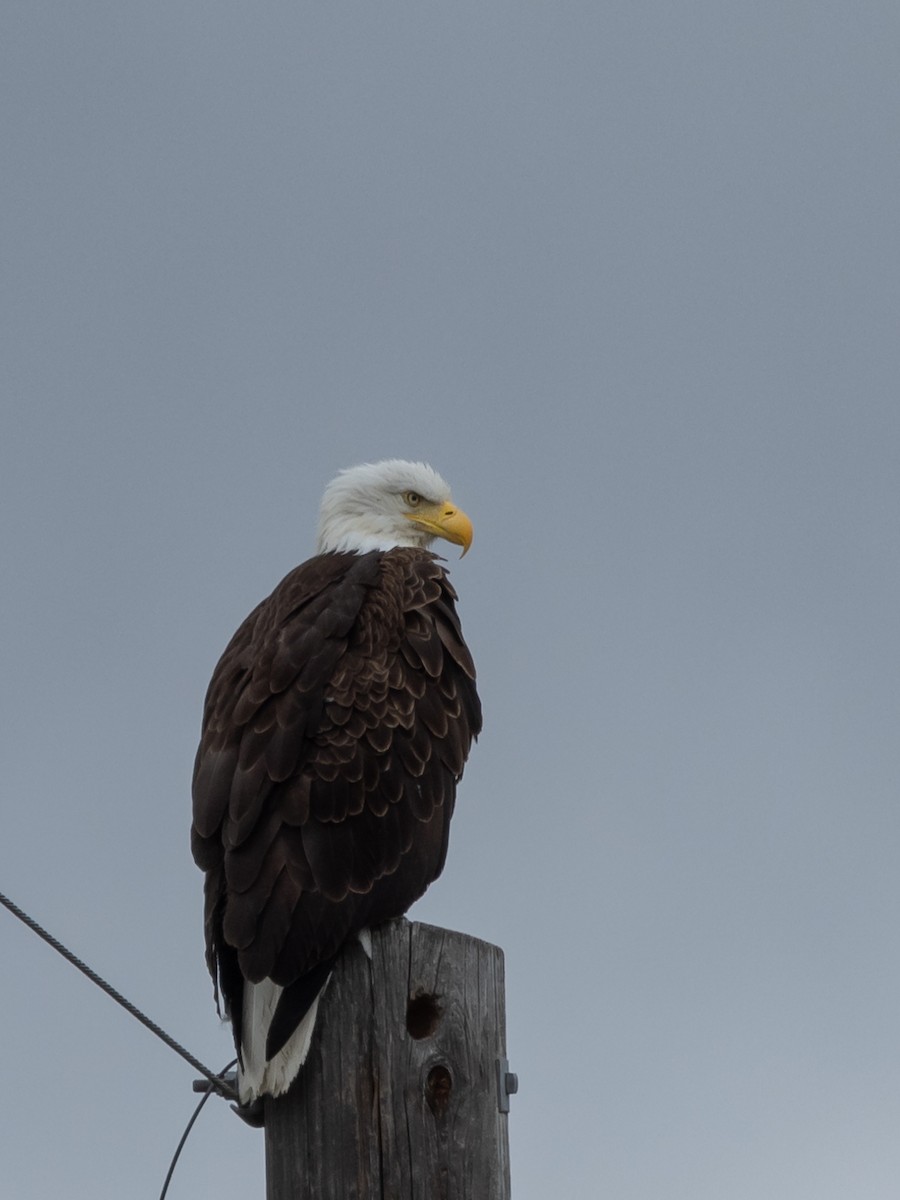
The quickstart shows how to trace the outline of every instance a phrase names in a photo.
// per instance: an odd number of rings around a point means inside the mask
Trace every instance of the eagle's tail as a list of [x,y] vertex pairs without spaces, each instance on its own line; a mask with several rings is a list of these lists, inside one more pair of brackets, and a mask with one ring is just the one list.
[[288,1012],[293,1009],[294,1017],[288,1034],[279,1033],[279,1027],[284,1025],[286,1016],[284,1000],[290,1001],[294,985],[285,989],[268,979],[256,984],[247,982],[244,986],[241,1053],[238,1081],[241,1104],[249,1104],[262,1095],[278,1096],[286,1092],[296,1077],[308,1054],[316,1019],[320,999],[330,978],[330,963],[327,970],[298,1018],[295,1005],[288,1004]]

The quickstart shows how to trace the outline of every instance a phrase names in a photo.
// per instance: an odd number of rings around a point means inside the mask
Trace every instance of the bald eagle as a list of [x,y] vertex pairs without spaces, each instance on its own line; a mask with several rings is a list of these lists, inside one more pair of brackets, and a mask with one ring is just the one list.
[[470,519],[452,503],[447,483],[426,464],[391,460],[344,470],[326,488],[321,506],[316,556],[291,571],[239,627],[216,667],[207,693],[193,780],[192,854],[205,875],[206,958],[218,1006],[232,1022],[238,1058],[241,1102],[286,1092],[306,1057],[320,998],[342,946],[372,926],[404,913],[443,870],[457,783],[482,721],[473,663],[462,637],[453,590],[440,559],[427,548],[439,537],[468,549],[473,536]]

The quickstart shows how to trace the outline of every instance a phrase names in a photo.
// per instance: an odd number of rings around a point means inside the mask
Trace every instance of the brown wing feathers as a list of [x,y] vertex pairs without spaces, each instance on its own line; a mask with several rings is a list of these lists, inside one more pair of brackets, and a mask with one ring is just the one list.
[[272,1027],[269,1052],[285,1041],[317,991],[338,948],[358,929],[404,912],[442,870],[457,781],[481,719],[471,659],[462,640],[453,591],[437,559],[425,551],[400,549],[383,553],[322,555],[294,570],[240,627],[219,662],[208,692],[194,778],[193,856],[206,873],[207,962],[223,993],[239,1039],[242,980],[271,978],[295,994],[291,1011]]

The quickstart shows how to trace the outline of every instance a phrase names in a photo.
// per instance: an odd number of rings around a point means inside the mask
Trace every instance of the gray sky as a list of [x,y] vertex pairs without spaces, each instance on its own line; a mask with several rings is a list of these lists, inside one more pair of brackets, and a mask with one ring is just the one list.
[[[202,959],[201,879],[188,854],[189,783],[203,694],[218,653],[244,615],[312,546],[320,490],[338,468],[382,456],[427,457],[449,480],[477,530],[472,554],[452,567],[487,718],[461,790],[447,870],[413,915],[496,942],[506,950],[510,1064],[521,1076],[510,1125],[515,1200],[560,1196],[628,1200],[894,1200],[900,1166],[898,780],[898,505],[900,10],[895,3],[345,3],[29,3],[0,14],[3,312],[0,480],[3,821],[0,886],[210,1065],[230,1059]],[[192,1071],[3,912],[0,1014],[5,1031],[0,1140],[4,1196],[155,1197],[192,1105]],[[262,1139],[216,1102],[193,1133],[169,1196],[263,1194]]]

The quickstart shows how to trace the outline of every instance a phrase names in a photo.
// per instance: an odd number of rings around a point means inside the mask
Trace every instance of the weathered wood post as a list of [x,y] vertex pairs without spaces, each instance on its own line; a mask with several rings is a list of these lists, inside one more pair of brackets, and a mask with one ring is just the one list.
[[265,1103],[267,1200],[510,1200],[507,1128],[508,1094],[516,1085],[506,1072],[503,954],[499,948],[461,934],[400,919],[373,931],[371,961],[360,945],[351,947],[342,955],[321,1004],[310,1056],[289,1094]]

